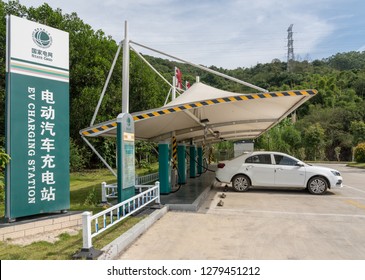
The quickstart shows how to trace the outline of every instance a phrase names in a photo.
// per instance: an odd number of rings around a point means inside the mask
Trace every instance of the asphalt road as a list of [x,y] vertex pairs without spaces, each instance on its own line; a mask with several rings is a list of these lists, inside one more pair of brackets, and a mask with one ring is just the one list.
[[[299,190],[251,190],[245,193],[227,192],[225,198],[221,198],[222,188],[213,188],[204,204],[197,213],[177,212],[169,212],[157,222],[128,249],[118,259],[153,259],[162,260],[221,259],[288,260],[292,259],[307,260],[346,260],[365,259],[365,170],[345,167],[344,165],[330,165],[340,171],[344,179],[344,187],[340,189],[334,189],[321,196],[310,195],[307,191]],[[223,206],[216,206],[220,200],[224,202]]]

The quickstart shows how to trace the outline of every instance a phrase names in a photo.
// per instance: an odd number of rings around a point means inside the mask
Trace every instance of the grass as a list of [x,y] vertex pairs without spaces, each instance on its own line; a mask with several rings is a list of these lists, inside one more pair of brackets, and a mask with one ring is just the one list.
[[365,163],[350,162],[338,161],[306,161],[306,163],[315,164],[322,164],[320,163],[327,164],[346,164],[346,166],[351,167],[360,168],[365,169]]
[[[72,259],[74,254],[82,248],[82,230],[76,235],[70,235],[66,233],[60,235],[59,240],[54,243],[50,243],[45,241],[35,242],[29,245],[23,246],[10,244],[7,242],[0,242],[0,259],[4,260],[8,259],[13,260],[44,260],[48,259],[55,260],[63,260]],[[70,173],[70,211],[90,211],[97,213],[105,209],[97,204],[101,201],[101,182],[111,183],[116,182],[116,178],[109,170],[103,169],[89,171]],[[112,228],[93,238],[93,246],[97,249],[101,249],[144,218],[146,217],[130,217],[119,223]],[[148,169],[138,169],[136,174],[141,175],[155,172],[158,167],[157,163]],[[0,217],[4,217],[4,204],[0,203]]]
[[[10,244],[6,242],[0,242],[0,259],[3,260],[68,260],[72,259],[74,254],[78,252],[82,246],[82,231],[80,230],[78,234],[72,236],[66,233],[59,235],[59,240],[54,243],[50,243],[45,241],[33,242],[32,244],[24,246]],[[128,218],[124,221],[119,223],[115,227],[104,232],[93,239],[93,246],[97,249],[101,249],[144,218],[145,217],[131,217],[133,218]]]
[[351,162],[352,163],[348,163],[347,166],[352,167],[360,168],[365,169],[365,163],[361,163]]

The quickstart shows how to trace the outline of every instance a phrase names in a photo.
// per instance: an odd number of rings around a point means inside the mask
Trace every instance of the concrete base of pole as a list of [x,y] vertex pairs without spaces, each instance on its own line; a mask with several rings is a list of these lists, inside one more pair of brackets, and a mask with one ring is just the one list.
[[103,251],[95,249],[96,248],[90,247],[92,248],[84,248],[79,252],[74,255],[73,256],[74,259],[79,259],[94,260],[96,259],[103,254]]

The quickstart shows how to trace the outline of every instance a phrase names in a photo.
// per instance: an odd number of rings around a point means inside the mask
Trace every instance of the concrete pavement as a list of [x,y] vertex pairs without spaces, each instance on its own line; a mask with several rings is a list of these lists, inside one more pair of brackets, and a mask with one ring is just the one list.
[[[245,193],[227,192],[224,200],[220,197],[222,188],[213,188],[197,213],[179,212],[169,212],[157,222],[128,249],[120,255],[118,259],[186,259],[277,259],[281,260],[294,259],[304,260],[337,259],[342,260],[365,259],[365,170],[349,168],[342,165],[331,166],[343,173],[345,187],[341,189],[330,190],[326,195],[320,196],[310,195],[307,191],[263,190],[251,190]],[[221,200],[225,201],[222,207],[216,205]]]

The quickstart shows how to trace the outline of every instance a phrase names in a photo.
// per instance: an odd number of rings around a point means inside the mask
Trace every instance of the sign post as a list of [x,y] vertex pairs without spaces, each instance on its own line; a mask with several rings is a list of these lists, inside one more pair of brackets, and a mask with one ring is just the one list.
[[122,99],[122,113],[118,115],[117,120],[117,177],[118,203],[119,203],[135,195],[135,145],[134,122],[133,118],[129,113],[129,62],[130,64],[129,50],[128,27],[127,22],[125,22],[125,37],[123,43],[123,66]]
[[118,203],[119,203],[135,195],[135,145],[134,122],[133,117],[128,113],[120,113],[117,118],[117,149],[118,159],[117,163],[118,193]]
[[6,149],[11,159],[6,171],[6,203],[5,215],[8,220],[12,221],[19,217],[23,217],[36,214],[67,210],[70,204],[69,181],[69,42],[68,33],[34,22],[14,16],[9,16],[7,24],[6,103]]

